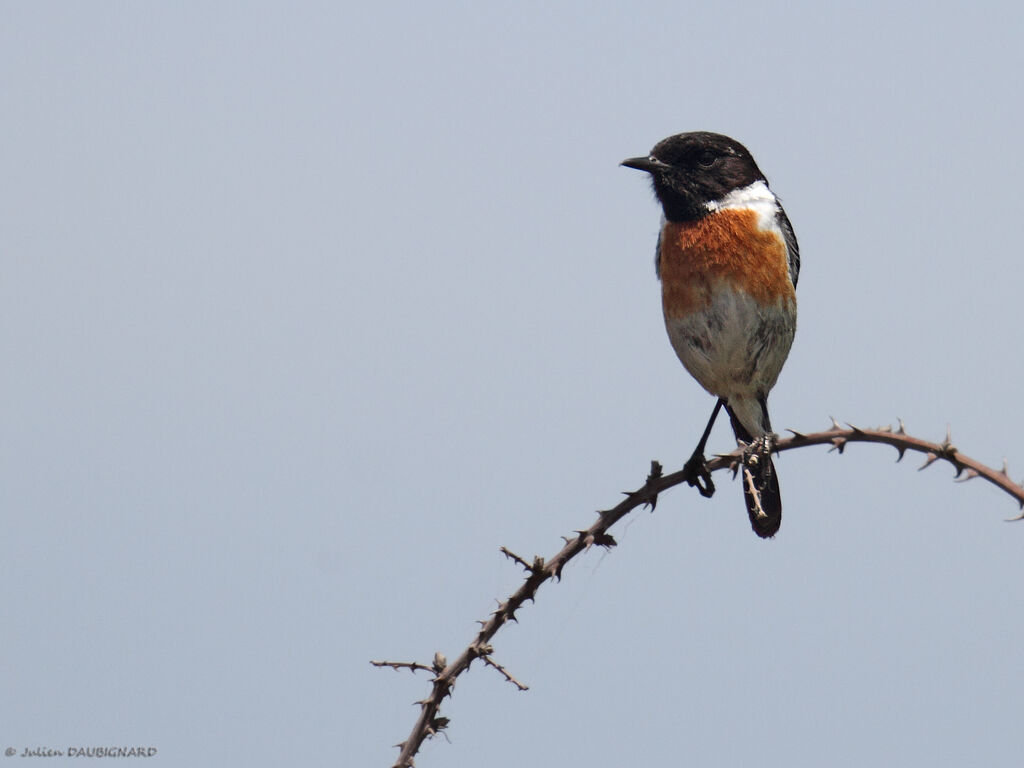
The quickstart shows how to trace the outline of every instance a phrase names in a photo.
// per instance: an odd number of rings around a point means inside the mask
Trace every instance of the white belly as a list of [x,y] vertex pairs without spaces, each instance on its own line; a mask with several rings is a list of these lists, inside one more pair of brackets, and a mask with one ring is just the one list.
[[728,401],[755,399],[766,396],[775,383],[791,347],[796,327],[796,306],[793,300],[783,300],[763,308],[745,292],[727,289],[712,291],[712,302],[707,308],[680,319],[666,317],[666,326],[671,343],[684,366],[707,391]]

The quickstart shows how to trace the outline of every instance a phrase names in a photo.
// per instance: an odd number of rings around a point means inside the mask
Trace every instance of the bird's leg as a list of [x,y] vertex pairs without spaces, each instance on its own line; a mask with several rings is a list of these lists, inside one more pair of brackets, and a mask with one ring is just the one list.
[[709,471],[704,454],[705,447],[718,414],[725,402],[724,398],[719,398],[715,406],[702,436],[690,459],[685,464],[683,469],[687,483],[692,486],[697,488],[700,494],[707,498],[711,498],[716,490]]

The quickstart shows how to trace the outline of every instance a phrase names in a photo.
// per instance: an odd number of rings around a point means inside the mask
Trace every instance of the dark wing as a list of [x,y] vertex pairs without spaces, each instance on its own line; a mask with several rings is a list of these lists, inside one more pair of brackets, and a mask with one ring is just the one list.
[[659,230],[658,240],[657,241],[655,255],[655,267],[656,277],[660,280],[661,242],[661,230]]
[[793,227],[784,210],[779,209],[781,228],[783,232],[787,253],[789,273],[794,288],[796,287],[798,280],[800,268],[800,260],[799,247]]

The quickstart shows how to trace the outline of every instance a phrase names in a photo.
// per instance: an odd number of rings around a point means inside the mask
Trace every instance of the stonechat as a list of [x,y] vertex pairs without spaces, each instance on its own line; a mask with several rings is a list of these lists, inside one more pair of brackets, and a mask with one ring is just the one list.
[[771,455],[772,430],[766,401],[788,355],[796,328],[796,287],[800,264],[797,241],[790,221],[749,151],[733,138],[711,132],[691,132],[672,136],[656,144],[648,155],[624,160],[622,165],[649,173],[664,214],[656,249],[656,270],[661,282],[663,313],[669,339],[680,361],[701,386],[718,399],[700,442],[686,466],[689,482],[709,497],[714,490],[703,452],[719,410],[725,406],[737,440],[750,447],[742,464],[744,497],[752,528],[760,537],[773,537],[781,525],[781,495]]

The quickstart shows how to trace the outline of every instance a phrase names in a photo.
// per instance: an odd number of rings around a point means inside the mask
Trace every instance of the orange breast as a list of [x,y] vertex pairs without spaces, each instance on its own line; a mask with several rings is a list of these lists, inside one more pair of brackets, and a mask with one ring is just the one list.
[[710,305],[712,288],[724,282],[747,293],[761,304],[771,304],[786,298],[795,298],[794,288],[789,278],[785,244],[779,233],[759,228],[757,212],[747,209],[726,209],[709,215],[695,222],[666,222],[662,231],[660,245],[660,273],[662,284],[663,306],[666,317],[681,318]]

